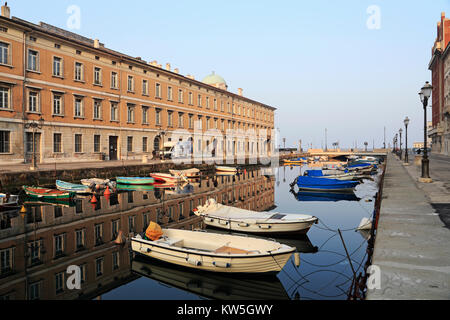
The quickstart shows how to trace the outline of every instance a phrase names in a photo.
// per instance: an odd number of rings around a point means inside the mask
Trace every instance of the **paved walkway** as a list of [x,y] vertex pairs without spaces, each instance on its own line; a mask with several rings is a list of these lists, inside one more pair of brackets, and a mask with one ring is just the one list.
[[[439,200],[443,202],[450,200],[450,194],[443,186],[444,181],[437,181],[426,185],[418,182],[418,169],[413,165],[406,167],[391,154],[389,154],[377,235],[373,259],[373,265],[379,266],[381,273],[381,289],[368,290],[367,300],[394,299],[450,299],[450,233],[431,204],[433,200]],[[438,192],[437,197],[433,192]],[[437,170],[434,174],[438,176]],[[430,170],[434,170],[432,165]]]

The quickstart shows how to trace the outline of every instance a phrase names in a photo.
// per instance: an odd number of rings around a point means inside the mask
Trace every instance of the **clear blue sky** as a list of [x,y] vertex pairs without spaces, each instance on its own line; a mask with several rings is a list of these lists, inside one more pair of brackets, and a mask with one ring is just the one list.
[[[383,129],[386,125],[387,142],[391,142],[394,134],[402,127],[405,116],[411,118],[409,142],[423,140],[423,111],[417,94],[424,82],[431,79],[428,65],[440,15],[445,10],[450,17],[450,0],[417,1],[407,0],[367,0],[267,1],[263,0],[227,1],[196,0],[182,1],[113,1],[91,0],[49,1],[9,0],[12,15],[37,23],[42,21],[67,29],[67,7],[77,5],[81,10],[81,29],[73,31],[92,38],[98,38],[108,47],[149,61],[155,60],[164,65],[168,61],[183,74],[191,74],[200,80],[214,70],[226,79],[230,91],[237,92],[237,88],[242,87],[246,96],[278,108],[276,123],[288,145],[297,145],[298,138],[321,148],[327,127],[329,144],[339,140],[342,146],[351,147],[356,139],[360,148],[365,140],[379,148],[383,141]],[[376,4],[381,10],[380,29],[371,30],[365,25],[370,16],[366,8]]]

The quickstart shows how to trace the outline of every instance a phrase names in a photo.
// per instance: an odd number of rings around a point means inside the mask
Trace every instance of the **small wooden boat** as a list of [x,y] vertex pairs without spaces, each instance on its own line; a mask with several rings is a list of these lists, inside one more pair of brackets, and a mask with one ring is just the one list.
[[296,214],[285,214],[265,212],[257,212],[218,204],[214,199],[209,199],[204,206],[200,206],[193,212],[198,216],[203,217],[205,224],[212,227],[240,232],[260,234],[287,234],[291,233],[302,234],[306,234],[313,225],[318,222],[318,218],[310,215]]
[[187,178],[183,176],[176,176],[171,174],[159,173],[151,173],[150,176],[154,179],[155,183],[174,184],[180,183],[187,180]]
[[289,260],[296,249],[276,242],[263,239],[192,231],[168,229],[163,229],[163,237],[156,241],[146,240],[140,235],[132,238],[131,242],[133,252],[162,261],[194,269],[213,272],[226,273],[243,273],[247,274],[268,273],[279,273]]
[[74,184],[59,180],[57,180],[56,183],[56,188],[61,191],[65,191],[72,192],[79,194],[83,194],[92,193],[92,189],[91,188],[84,185]]
[[92,189],[105,189],[108,187],[112,188],[114,189],[116,187],[114,183],[108,179],[104,179],[93,178],[89,179],[85,179],[81,180],[81,184],[89,187]]
[[118,177],[116,178],[117,184],[128,185],[150,185],[155,183],[155,179],[151,177]]
[[23,188],[28,197],[34,198],[52,200],[70,200],[75,197],[75,193],[73,192],[67,191],[63,191],[52,189],[36,187],[23,186]]
[[0,193],[0,212],[7,211],[15,209],[19,207],[18,203],[19,201],[19,196]]
[[299,176],[296,181],[296,183],[300,190],[318,191],[335,192],[353,192],[353,189],[361,182],[357,181],[342,181],[335,179],[330,179],[324,178]]
[[216,166],[216,171],[222,173],[237,173],[238,169],[234,167],[220,166]]
[[169,170],[170,173],[174,176],[179,176],[179,177],[183,176],[187,178],[198,178],[200,175],[200,170],[195,168],[191,169],[185,170]]

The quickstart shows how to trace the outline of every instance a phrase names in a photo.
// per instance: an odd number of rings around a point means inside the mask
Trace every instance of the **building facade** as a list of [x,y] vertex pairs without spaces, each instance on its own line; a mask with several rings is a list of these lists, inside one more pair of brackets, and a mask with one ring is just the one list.
[[429,65],[429,69],[432,73],[432,83],[433,87],[432,98],[432,129],[428,133],[432,140],[432,152],[450,155],[450,128],[449,91],[449,78],[450,68],[448,60],[448,54],[450,39],[450,19],[446,18],[445,13],[441,13],[441,21],[437,23],[437,36],[432,51],[432,58]]
[[[162,148],[165,141],[191,139],[197,151],[213,143],[207,138],[197,139],[185,138],[197,128],[204,132],[214,129],[226,136],[228,130],[253,130],[258,134],[268,131],[269,135],[252,145],[247,138],[243,143],[232,141],[218,146],[233,154],[243,149],[250,155],[260,149],[272,149],[271,133],[274,128],[274,116],[275,108],[244,97],[242,89],[236,94],[229,92],[227,84],[220,76],[213,74],[205,78],[203,82],[197,81],[190,75],[184,76],[167,64],[164,68],[155,61],[149,63],[139,58],[131,57],[107,48],[101,43],[41,22],[37,25],[11,16],[9,7],[3,5],[0,26],[0,164],[29,163],[34,156],[38,163],[49,163],[118,160],[139,160]],[[171,137],[171,133],[180,130],[187,131],[186,137]]]

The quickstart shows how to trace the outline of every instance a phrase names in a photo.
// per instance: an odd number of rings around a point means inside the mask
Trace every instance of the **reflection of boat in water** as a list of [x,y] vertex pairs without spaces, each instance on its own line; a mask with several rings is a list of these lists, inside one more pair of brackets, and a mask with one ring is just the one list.
[[117,190],[122,191],[151,191],[155,189],[154,185],[127,185],[117,184]]
[[275,276],[254,277],[248,278],[248,276],[244,277],[220,274],[199,272],[194,270],[178,267],[170,264],[155,260],[145,260],[137,258],[132,261],[132,272],[144,277],[152,279],[169,286],[193,293],[202,297],[210,299],[223,300],[288,300],[289,297],[279,279]]
[[321,192],[305,191],[301,191],[297,193],[293,192],[294,195],[297,200],[303,202],[328,202],[349,201],[359,201],[360,199],[353,193],[343,193]]

